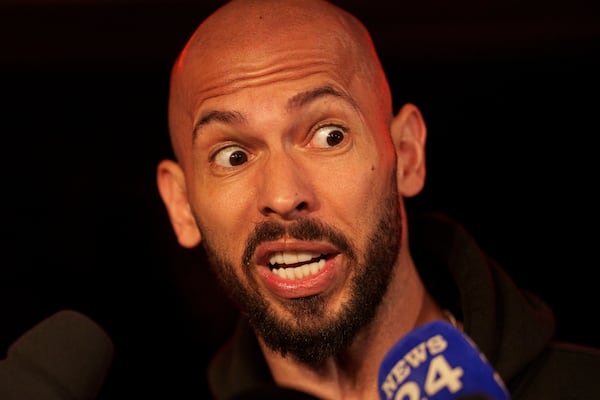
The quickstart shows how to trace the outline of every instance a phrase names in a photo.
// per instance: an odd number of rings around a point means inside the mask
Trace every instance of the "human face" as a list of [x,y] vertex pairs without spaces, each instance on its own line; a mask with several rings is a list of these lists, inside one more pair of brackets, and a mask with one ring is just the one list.
[[[289,353],[301,361],[315,364],[346,347],[360,329],[372,319],[390,281],[400,242],[400,223],[398,197],[394,172],[387,169],[385,146],[380,160],[377,156],[382,142],[375,140],[357,109],[357,102],[339,93],[328,84],[309,91],[300,88],[282,100],[276,111],[271,101],[282,89],[275,90],[259,103],[255,93],[232,106],[218,105],[206,113],[196,139],[199,159],[193,163],[201,181],[194,211],[207,253],[218,277],[269,347],[283,354]],[[290,100],[299,98],[310,103],[288,112]],[[298,266],[287,269],[277,257],[283,257],[286,264]],[[257,115],[258,127],[252,127],[253,115]],[[267,104],[256,111],[255,104]],[[238,115],[244,115],[244,121],[237,121]],[[373,171],[380,171],[385,180]]]
[[[394,152],[389,135],[389,111],[380,108],[381,82],[374,82],[355,58],[337,46],[344,40],[323,41],[307,32],[287,37],[284,46],[278,38],[265,39],[268,45],[200,58],[207,62],[187,60],[181,87],[186,97],[192,138],[181,157],[189,203],[206,249],[216,273],[268,345],[284,353],[290,351],[306,362],[315,362],[346,344],[358,329],[369,321],[386,288],[397,257],[400,235]],[[342,341],[325,352],[319,347],[308,353],[304,345],[293,345],[311,337],[323,343],[324,332],[341,333]],[[277,332],[269,340],[265,332]]]

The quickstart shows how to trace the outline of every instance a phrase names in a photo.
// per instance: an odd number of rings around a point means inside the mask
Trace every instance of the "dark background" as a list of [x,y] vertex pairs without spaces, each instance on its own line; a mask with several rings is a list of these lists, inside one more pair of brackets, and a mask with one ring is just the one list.
[[[99,322],[113,338],[116,348],[114,363],[101,394],[103,398],[155,396],[170,398],[207,398],[203,381],[206,362],[229,332],[235,313],[207,270],[202,252],[178,247],[155,187],[155,166],[162,157],[170,157],[166,117],[169,68],[176,54],[200,21],[222,1],[68,1],[0,1],[1,184],[0,349],[6,349],[18,336],[42,319],[65,307],[80,310]],[[391,82],[397,109],[405,100],[418,104],[428,122],[427,187],[421,195],[408,201],[411,208],[444,211],[464,224],[479,240],[483,248],[503,264],[518,284],[542,296],[556,312],[558,338],[598,346],[596,270],[598,266],[598,163],[600,13],[594,1],[445,1],[393,2],[372,0],[338,2],[361,17],[372,32]]]

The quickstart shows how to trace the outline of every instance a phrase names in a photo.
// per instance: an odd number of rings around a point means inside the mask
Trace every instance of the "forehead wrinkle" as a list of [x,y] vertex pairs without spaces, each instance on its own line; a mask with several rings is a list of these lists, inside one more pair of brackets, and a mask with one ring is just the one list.
[[[205,102],[210,99],[230,94],[243,89],[256,87],[282,81],[298,80],[327,71],[335,71],[341,65],[347,64],[347,60],[341,57],[333,58],[329,55],[315,54],[315,49],[301,50],[297,48],[293,50],[286,49],[268,58],[241,60],[232,60],[223,56],[219,58],[219,65],[215,65],[213,69],[206,68],[207,62],[196,63],[193,61],[188,64],[186,70],[182,70],[174,84],[181,86],[182,96],[188,97],[192,107],[199,107]],[[210,56],[205,55],[195,61],[211,60]],[[197,85],[193,88],[188,81],[193,81]],[[342,81],[346,82],[348,78],[339,77]],[[337,71],[336,76],[341,75]]]
[[195,142],[199,131],[205,126],[212,123],[217,122],[225,124],[247,124],[247,118],[241,113],[237,111],[209,110],[201,115],[197,122],[193,125],[192,142]]

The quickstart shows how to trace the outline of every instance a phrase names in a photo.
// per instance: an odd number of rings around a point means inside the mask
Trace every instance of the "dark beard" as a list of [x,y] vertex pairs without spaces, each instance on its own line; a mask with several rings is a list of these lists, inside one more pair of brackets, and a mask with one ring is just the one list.
[[[350,345],[359,330],[371,322],[392,278],[395,262],[400,249],[402,225],[396,181],[394,172],[390,193],[382,202],[378,220],[373,227],[362,263],[357,259],[355,246],[344,234],[324,224],[308,218],[286,225],[270,221],[259,224],[248,239],[242,262],[244,275],[250,280],[246,286],[240,282],[232,265],[217,255],[212,245],[205,240],[204,246],[214,272],[232,300],[237,304],[252,326],[268,347],[284,356],[289,355],[306,364],[317,366],[329,357],[337,354]],[[275,314],[261,295],[250,271],[252,267],[249,262],[257,245],[265,241],[275,240],[284,236],[304,240],[328,240],[347,256],[357,272],[351,283],[351,296],[338,314],[332,317],[326,307],[326,297],[319,295],[288,300],[283,304],[294,317],[294,321],[284,321]]]

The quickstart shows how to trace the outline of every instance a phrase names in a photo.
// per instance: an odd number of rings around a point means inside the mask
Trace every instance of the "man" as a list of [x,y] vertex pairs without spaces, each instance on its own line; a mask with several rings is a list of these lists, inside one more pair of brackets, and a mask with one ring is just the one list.
[[157,183],[179,243],[186,248],[202,243],[215,273],[244,316],[232,341],[212,362],[208,380],[217,399],[235,398],[270,383],[325,399],[378,399],[377,371],[386,352],[401,338],[417,327],[436,320],[448,320],[473,339],[505,382],[514,399],[591,398],[600,394],[600,387],[591,376],[600,365],[598,354],[590,351],[578,355],[550,344],[555,326],[549,309],[535,297],[519,291],[497,266],[483,255],[467,234],[444,218],[408,219],[403,200],[419,193],[424,186],[426,125],[416,105],[406,104],[394,115],[389,87],[368,33],[357,19],[335,6],[319,0],[233,0],[205,20],[190,39],[173,66],[169,104],[169,128],[176,160],[163,160],[157,168]]

